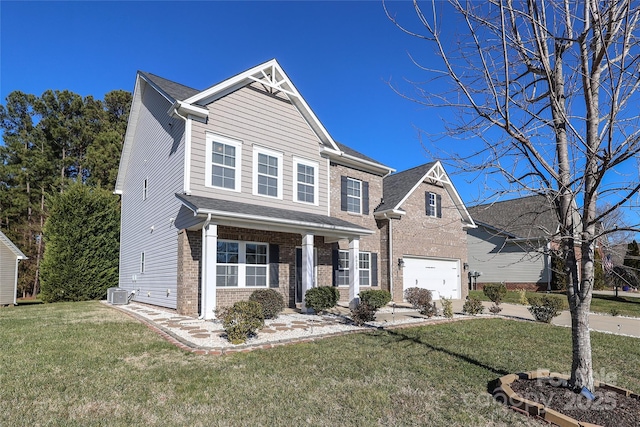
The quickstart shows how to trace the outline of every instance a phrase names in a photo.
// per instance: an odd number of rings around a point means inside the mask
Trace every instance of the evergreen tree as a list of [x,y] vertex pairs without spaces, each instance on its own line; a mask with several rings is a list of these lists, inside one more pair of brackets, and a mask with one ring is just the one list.
[[75,301],[105,298],[107,289],[118,285],[119,237],[119,224],[120,220],[119,199],[108,190],[90,187],[77,182],[68,186],[64,192],[53,195],[48,204],[49,215],[44,228],[44,234],[47,247],[41,266],[41,276],[42,298],[45,302],[68,301]]
[[634,240],[627,245],[627,250],[623,264],[631,275],[635,277],[637,282],[640,277],[640,248],[636,240]]

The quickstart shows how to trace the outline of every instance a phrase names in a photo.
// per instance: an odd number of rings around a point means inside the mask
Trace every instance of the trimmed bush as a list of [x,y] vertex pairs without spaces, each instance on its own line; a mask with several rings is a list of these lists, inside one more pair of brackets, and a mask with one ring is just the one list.
[[227,335],[228,340],[233,344],[242,344],[251,336],[255,335],[258,329],[262,328],[264,324],[263,309],[260,303],[253,301],[240,301],[229,307],[223,308],[217,311],[217,315],[222,321],[223,327]]
[[272,289],[260,289],[254,291],[249,298],[249,301],[254,301],[260,303],[262,307],[264,319],[272,319],[277,318],[278,314],[284,310],[285,306],[284,299],[282,294]]
[[485,284],[483,288],[483,292],[485,296],[491,300],[495,305],[500,305],[507,293],[507,289],[504,283],[491,283],[489,284]]
[[366,322],[374,321],[377,308],[367,303],[368,302],[361,301],[356,307],[351,309],[351,314],[353,323],[358,326],[363,326]]
[[453,300],[442,297],[444,298],[441,298],[441,304],[443,308],[443,313],[444,317],[449,318],[453,318],[454,315],[452,303],[452,301]]
[[305,295],[305,306],[312,309],[317,313],[325,311],[336,306],[340,296],[339,290],[335,287],[329,286],[321,286],[309,289]]
[[432,295],[431,291],[421,288],[413,287],[405,290],[404,295],[406,300],[415,308],[419,310],[420,314],[425,315],[428,317],[431,317],[437,314],[437,308],[435,304],[432,299]]
[[365,290],[360,292],[359,295],[361,301],[377,309],[386,306],[390,302],[392,298],[390,292],[385,290],[375,290]]
[[470,315],[475,315],[483,313],[484,309],[484,307],[481,301],[477,299],[473,298],[468,298],[465,302],[463,308],[463,312]]
[[546,323],[550,323],[553,318],[559,315],[563,307],[563,303],[562,299],[551,295],[545,295],[539,296],[535,296],[529,297],[529,301],[530,305],[529,310],[536,320],[537,321]]

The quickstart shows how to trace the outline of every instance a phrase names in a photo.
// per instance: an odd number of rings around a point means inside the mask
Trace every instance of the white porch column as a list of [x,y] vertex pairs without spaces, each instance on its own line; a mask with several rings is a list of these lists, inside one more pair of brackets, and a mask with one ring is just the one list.
[[359,302],[358,293],[359,295],[359,239],[355,238],[349,240],[349,304],[350,308],[354,308]]
[[214,319],[216,306],[216,270],[217,248],[217,224],[207,223],[203,226],[202,256],[201,309],[201,314],[204,319]]
[[304,300],[304,296],[308,290],[313,287],[314,263],[314,234],[304,234],[302,240],[302,263],[301,267],[302,295],[302,308],[303,312],[306,311]]

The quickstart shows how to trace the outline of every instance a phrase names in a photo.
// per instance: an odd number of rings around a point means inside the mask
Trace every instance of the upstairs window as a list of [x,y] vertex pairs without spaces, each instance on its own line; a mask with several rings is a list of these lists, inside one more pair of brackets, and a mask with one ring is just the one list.
[[282,198],[282,154],[261,148],[254,148],[254,194],[277,198]]
[[435,193],[429,192],[425,192],[425,210],[427,216],[441,218],[442,216],[441,199],[441,195]]
[[217,135],[211,134],[207,134],[207,146],[206,155],[208,160],[206,166],[207,186],[235,191],[240,191],[240,172],[241,150],[241,142]]
[[341,210],[351,213],[369,215],[369,191],[368,182],[345,176],[341,176]]
[[295,176],[294,201],[312,204],[318,205],[317,197],[318,179],[317,173],[318,169],[317,163],[307,161],[294,158],[294,170]]

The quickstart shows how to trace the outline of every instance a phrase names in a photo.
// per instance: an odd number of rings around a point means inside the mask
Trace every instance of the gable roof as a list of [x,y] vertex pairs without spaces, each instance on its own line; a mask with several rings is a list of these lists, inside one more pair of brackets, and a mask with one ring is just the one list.
[[470,207],[469,211],[474,220],[478,223],[514,238],[527,239],[543,239],[553,235],[558,231],[559,223],[553,202],[543,195],[532,195],[529,196]]
[[4,243],[16,256],[18,260],[24,260],[28,259],[25,254],[21,252],[5,234],[0,231],[0,242]]
[[434,161],[400,172],[385,177],[383,181],[383,202],[376,208],[374,212],[379,217],[385,214],[404,215],[404,210],[402,210],[402,205],[413,192],[425,181],[440,183],[447,192],[453,201],[467,227],[475,228],[475,223],[445,171],[440,161]]
[[272,59],[227,79],[204,90],[198,90],[147,72],[138,71],[132,104],[114,193],[122,194],[124,174],[128,165],[141,102],[141,84],[148,84],[171,103],[168,113],[183,119],[190,115],[203,121],[207,120],[209,112],[206,105],[252,83],[258,83],[271,90],[285,95],[318,137],[323,151],[333,160],[351,165],[355,164],[364,169],[382,175],[388,175],[395,170],[356,151],[334,140],[298,91],[277,61]]
[[150,83],[160,92],[167,97],[171,98],[172,101],[182,101],[200,92],[199,90],[186,86],[150,73],[139,71],[139,74],[145,78]]

